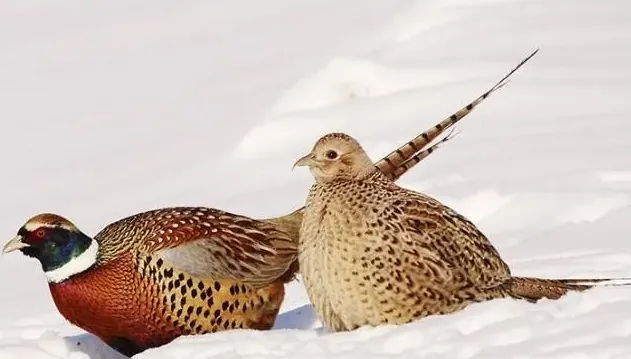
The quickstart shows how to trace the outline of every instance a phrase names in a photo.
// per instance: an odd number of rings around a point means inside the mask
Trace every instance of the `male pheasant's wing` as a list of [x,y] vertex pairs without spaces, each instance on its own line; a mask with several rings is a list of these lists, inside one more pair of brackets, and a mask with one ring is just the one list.
[[432,198],[415,192],[405,190],[402,194],[392,201],[392,208],[400,211],[399,217],[403,230],[411,244],[411,248],[432,253],[442,263],[445,268],[449,268],[451,280],[456,284],[492,287],[503,282],[511,276],[509,267],[501,258],[497,250],[472,222],[455,211]]
[[160,256],[164,261],[175,268],[200,277],[237,280],[255,286],[263,286],[278,280],[287,274],[297,257],[297,242],[288,231],[284,231],[283,227],[268,221],[261,221],[223,211],[202,207],[175,207],[146,212],[115,222],[94,237],[101,242],[108,242],[102,254],[105,258],[116,255],[111,251],[135,250]]

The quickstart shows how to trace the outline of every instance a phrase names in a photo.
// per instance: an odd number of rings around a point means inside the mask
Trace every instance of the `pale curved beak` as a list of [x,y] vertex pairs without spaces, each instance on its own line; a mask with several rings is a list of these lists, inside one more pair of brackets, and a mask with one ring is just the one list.
[[2,251],[3,254],[9,253],[23,248],[29,247],[30,245],[21,241],[23,240],[22,236],[18,235],[7,243],[6,244],[3,248]]
[[315,156],[311,153],[307,154],[307,155],[302,157],[296,161],[292,167],[292,170],[296,167],[308,166],[313,165],[315,161]]

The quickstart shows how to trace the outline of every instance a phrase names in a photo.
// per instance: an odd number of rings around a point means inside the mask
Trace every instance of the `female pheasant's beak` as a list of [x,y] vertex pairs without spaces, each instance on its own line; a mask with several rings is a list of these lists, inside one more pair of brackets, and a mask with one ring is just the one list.
[[318,164],[313,153],[310,153],[305,156],[302,157],[295,162],[292,168],[292,170],[296,167],[308,166],[310,167]]
[[8,253],[28,247],[30,247],[30,245],[24,242],[23,241],[23,237],[19,235],[18,235],[7,243],[3,248],[2,253],[4,254]]

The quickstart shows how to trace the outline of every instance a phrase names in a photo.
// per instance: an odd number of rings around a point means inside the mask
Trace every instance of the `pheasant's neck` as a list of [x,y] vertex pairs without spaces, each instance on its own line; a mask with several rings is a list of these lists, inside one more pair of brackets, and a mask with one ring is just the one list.
[[89,242],[82,245],[69,246],[68,252],[63,255],[54,265],[45,265],[43,263],[45,275],[49,283],[59,283],[71,277],[87,270],[96,264],[99,250],[99,246],[96,240],[89,238]]

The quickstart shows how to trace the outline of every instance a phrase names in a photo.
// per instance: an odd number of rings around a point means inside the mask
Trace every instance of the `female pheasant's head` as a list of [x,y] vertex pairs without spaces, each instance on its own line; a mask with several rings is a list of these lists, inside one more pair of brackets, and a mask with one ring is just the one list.
[[330,133],[320,138],[314,146],[311,152],[297,161],[293,166],[308,166],[317,182],[328,182],[338,179],[355,180],[362,179],[377,169],[358,142],[350,136],[342,133]]
[[98,245],[96,241],[79,231],[71,222],[64,218],[53,214],[40,214],[28,220],[19,230],[16,237],[7,243],[2,250],[5,254],[19,249],[24,254],[39,260],[47,278],[50,283],[59,283],[90,268],[96,263],[98,252]]

